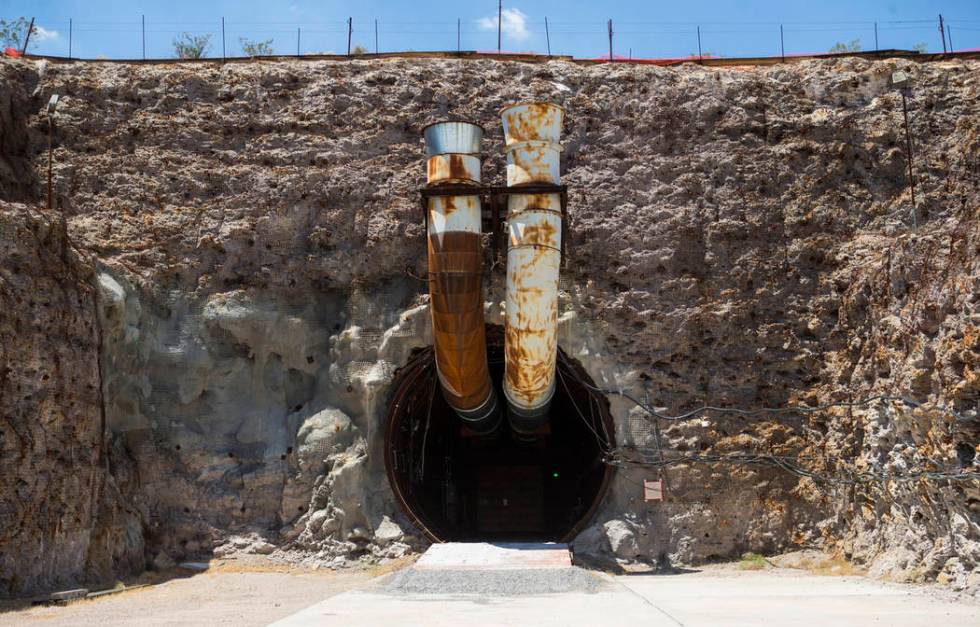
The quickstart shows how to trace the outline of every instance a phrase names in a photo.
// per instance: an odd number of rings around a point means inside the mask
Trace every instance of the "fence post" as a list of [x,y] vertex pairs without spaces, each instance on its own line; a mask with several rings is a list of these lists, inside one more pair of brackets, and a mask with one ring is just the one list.
[[549,57],[551,56],[550,37],[550,32],[549,28],[548,19],[546,15],[544,19],[545,21],[546,35],[547,49],[547,53]]
[[781,62],[785,63],[785,54],[784,39],[783,26],[784,25],[780,24],[780,32],[781,54]]
[[375,54],[379,54],[379,45],[378,40],[379,42],[378,33],[378,21],[376,17],[374,21],[375,35]]
[[297,52],[296,56],[299,57],[301,56],[301,27],[297,27]]
[[502,34],[501,36],[502,28],[502,0],[498,0],[498,55],[501,51],[502,45]]
[[457,53],[461,53],[461,20],[459,17],[457,20]]
[[879,51],[878,32],[878,26],[876,21],[874,24],[875,49],[876,53],[877,52]]
[[30,37],[34,29],[34,23],[36,18],[32,17],[28,28],[23,47],[21,53],[26,54],[27,49]]
[[347,52],[347,56],[350,57],[351,53],[351,49],[352,27],[352,17],[349,17],[348,22],[348,31]]
[[609,49],[609,58],[610,62],[613,62],[613,23],[610,18],[608,21],[608,27]]
[[703,63],[702,47],[700,29],[699,25],[697,26],[697,30],[698,52],[699,62]]
[[947,39],[949,46],[949,52],[953,54],[954,50],[952,43],[951,36],[951,27],[948,23],[946,26],[947,35]]
[[225,62],[226,56],[225,32],[225,21],[224,17],[221,18],[222,40],[222,62]]
[[69,22],[69,38],[68,57],[69,61],[72,57],[72,41],[73,29],[72,20],[70,17]]
[[943,49],[943,53],[946,54],[947,52],[946,37],[944,25],[943,18],[942,14],[939,14],[939,29],[941,36]]
[[145,34],[145,15],[141,15],[141,22],[142,44],[142,57],[145,62],[146,59]]

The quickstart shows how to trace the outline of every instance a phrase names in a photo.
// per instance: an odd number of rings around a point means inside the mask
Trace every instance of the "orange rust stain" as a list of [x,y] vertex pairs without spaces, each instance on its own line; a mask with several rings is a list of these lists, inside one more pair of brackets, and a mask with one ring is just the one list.
[[509,137],[514,141],[526,141],[544,139],[540,131],[553,125],[557,122],[556,117],[561,113],[555,108],[543,103],[533,103],[528,105],[523,110],[508,111],[504,113],[504,118],[507,124]]
[[427,160],[427,181],[431,184],[438,184],[458,182],[475,182],[479,180],[480,171],[470,171],[466,160],[463,155],[454,153],[440,155],[434,155]]
[[456,180],[470,179],[474,178],[471,173],[468,172],[465,162],[461,155],[451,153],[449,161],[449,178]]
[[549,222],[543,221],[536,225],[526,225],[522,234],[522,243],[528,245],[536,245],[547,246],[557,248],[558,244],[555,236],[558,230]]
[[437,156],[430,158],[427,162],[427,181],[431,182],[442,178],[441,176],[442,170],[441,166],[442,160]]
[[484,401],[490,393],[491,385],[487,364],[482,295],[482,256],[479,233],[448,232],[428,239],[430,308],[432,317],[436,360],[440,379],[447,402],[459,409],[474,409]]

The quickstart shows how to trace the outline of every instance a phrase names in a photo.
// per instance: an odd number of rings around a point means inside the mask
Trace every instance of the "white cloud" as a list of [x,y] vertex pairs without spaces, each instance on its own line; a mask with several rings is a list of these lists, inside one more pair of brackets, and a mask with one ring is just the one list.
[[[516,41],[525,41],[530,35],[527,29],[527,15],[518,9],[514,8],[506,8],[502,10],[502,22],[501,29],[503,34]],[[488,30],[497,31],[498,21],[497,15],[490,17],[483,17],[478,20],[478,25],[481,30]]]
[[35,25],[35,30],[31,37],[32,42],[36,42],[38,43],[58,39],[59,35],[58,31],[54,30],[49,30],[39,25]]

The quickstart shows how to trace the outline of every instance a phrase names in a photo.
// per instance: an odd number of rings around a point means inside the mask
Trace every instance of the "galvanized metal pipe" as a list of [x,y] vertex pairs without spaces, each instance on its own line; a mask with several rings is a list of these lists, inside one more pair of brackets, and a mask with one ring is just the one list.
[[[491,434],[499,427],[501,416],[487,363],[482,285],[483,270],[481,201],[478,195],[431,196],[428,200],[428,249],[430,308],[432,318],[437,372],[444,398],[473,432],[483,435]],[[479,146],[483,130],[476,125],[450,121],[426,127],[426,151],[430,156],[427,166],[428,185],[480,183]]]
[[[557,351],[558,292],[562,229],[560,194],[518,194],[508,196],[508,240],[504,391],[511,428],[519,437],[533,438],[547,421],[551,400],[554,394]],[[505,108],[501,113],[507,152],[507,182],[509,186],[543,183],[560,184],[560,135],[564,112],[561,107],[548,103],[522,103]]]

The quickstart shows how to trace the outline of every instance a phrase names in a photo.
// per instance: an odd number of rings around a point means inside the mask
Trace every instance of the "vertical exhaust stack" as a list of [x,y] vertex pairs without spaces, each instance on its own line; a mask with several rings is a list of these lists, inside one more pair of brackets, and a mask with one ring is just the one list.
[[[483,269],[481,204],[477,189],[472,195],[431,196],[427,200],[429,288],[437,372],[443,396],[470,430],[479,435],[491,435],[500,426],[501,416],[487,363],[482,285]],[[481,127],[467,122],[444,122],[427,126],[424,132],[427,157],[427,182],[430,187],[449,184],[479,186],[481,182],[480,146],[483,132]]]
[[[509,232],[506,285],[507,285],[504,394],[507,402],[510,426],[518,437],[532,440],[547,422],[551,400],[554,394],[557,345],[558,291],[562,225],[560,193],[512,194],[508,196],[508,226]],[[560,106],[549,103],[522,103],[506,107],[501,112],[507,155],[507,186],[542,184],[558,185],[561,147],[559,143],[564,111]]]

